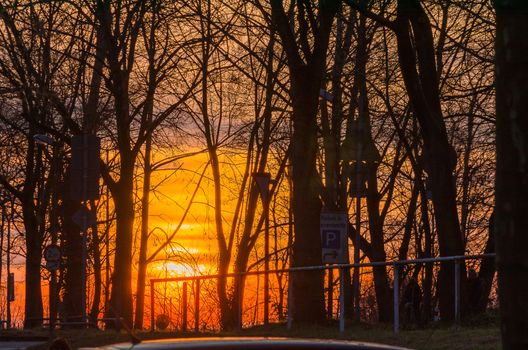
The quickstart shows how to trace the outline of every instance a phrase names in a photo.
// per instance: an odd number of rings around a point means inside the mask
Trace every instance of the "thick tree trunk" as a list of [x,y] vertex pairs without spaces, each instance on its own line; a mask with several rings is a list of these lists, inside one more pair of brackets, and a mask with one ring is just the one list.
[[133,234],[134,212],[133,189],[133,176],[134,162],[129,155],[122,151],[121,154],[121,165],[120,167],[121,175],[118,188],[113,195],[116,213],[116,245],[114,261],[114,270],[112,278],[112,289],[110,301],[110,314],[114,317],[122,317],[129,328],[132,327],[133,309],[132,292],[131,288],[132,270],[132,248]]
[[[320,1],[318,7],[317,20],[310,23],[318,25],[311,28],[313,36],[313,52],[306,53],[309,45],[297,44],[290,20],[284,10],[282,0],[272,0],[271,4],[273,21],[282,40],[282,44],[287,55],[290,74],[290,94],[292,101],[293,136],[292,142],[293,196],[292,200],[295,232],[292,254],[292,266],[300,266],[321,265],[321,243],[319,225],[321,205],[319,176],[316,167],[317,145],[317,117],[319,93],[325,67],[330,33],[339,2],[335,1]],[[324,320],[324,276],[322,272],[297,272],[292,275],[294,304],[292,305],[293,317],[296,322],[315,322]],[[305,6],[313,6],[309,3],[297,2],[298,18],[302,25],[307,24]],[[306,43],[310,40],[307,31],[299,30],[300,41]],[[300,51],[304,51],[306,62],[303,61]]]
[[528,244],[527,228],[528,224],[528,115],[528,35],[528,3],[522,0],[495,0],[497,12],[496,54],[496,78],[497,140],[496,207],[495,228],[496,238],[498,279],[503,349],[528,349],[528,344],[528,270],[528,255],[526,251]]
[[149,206],[150,198],[151,176],[151,135],[149,135],[146,140],[145,146],[143,187],[143,191],[141,203],[141,232],[139,252],[138,271],[136,295],[136,304],[134,328],[139,330],[143,329],[144,308],[145,290],[147,263],[147,254],[149,230]]
[[118,57],[117,49],[112,38],[106,38],[105,44],[109,47],[107,52],[112,86],[112,94],[114,98],[117,139],[117,146],[120,158],[119,179],[112,187],[112,193],[115,206],[116,224],[114,267],[112,279],[112,288],[109,306],[110,317],[122,318],[128,328],[132,328],[133,323],[132,276],[132,251],[134,232],[134,172],[137,150],[132,148],[131,139],[129,81],[129,73],[121,67]]
[[26,236],[25,295],[25,311],[24,328],[34,328],[42,325],[43,310],[41,284],[41,271],[42,249],[42,238],[39,232],[32,195],[28,200],[24,200],[22,203],[23,217]]
[[[293,207],[295,234],[292,253],[293,267],[321,265],[321,242],[319,228],[319,220],[321,208],[321,202],[319,198],[320,186],[316,166],[317,144],[317,114],[319,83],[314,75],[306,65],[297,74],[296,81],[292,83],[293,115],[292,160],[293,172]],[[293,315],[295,321],[304,322],[320,321],[324,319],[324,293],[323,289],[324,279],[323,273],[319,271],[312,272],[297,272],[293,274],[293,282],[294,298]]]

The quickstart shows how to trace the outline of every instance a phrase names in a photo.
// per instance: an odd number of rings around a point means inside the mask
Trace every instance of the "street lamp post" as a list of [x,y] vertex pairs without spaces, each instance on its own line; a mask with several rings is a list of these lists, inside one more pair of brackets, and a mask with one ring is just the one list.
[[260,191],[261,197],[263,203],[265,231],[264,264],[264,268],[265,272],[264,277],[264,323],[265,325],[269,324],[269,211],[270,193],[269,186],[271,182],[271,177],[270,173],[265,172],[261,173],[253,173],[253,177]]

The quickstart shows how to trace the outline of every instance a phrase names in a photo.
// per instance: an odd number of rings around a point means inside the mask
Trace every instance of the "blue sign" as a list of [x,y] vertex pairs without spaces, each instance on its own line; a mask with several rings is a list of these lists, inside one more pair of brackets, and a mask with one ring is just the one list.
[[322,245],[323,249],[340,249],[341,234],[340,230],[330,229],[323,229],[322,232]]

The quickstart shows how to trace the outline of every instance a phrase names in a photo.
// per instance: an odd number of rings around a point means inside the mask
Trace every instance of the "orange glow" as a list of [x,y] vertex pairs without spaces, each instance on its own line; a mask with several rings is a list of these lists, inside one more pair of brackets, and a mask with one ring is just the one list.
[[152,274],[163,275],[163,277],[174,277],[191,276],[198,275],[204,273],[207,269],[205,264],[200,264],[193,266],[183,263],[178,263],[166,260],[153,263],[150,268]]

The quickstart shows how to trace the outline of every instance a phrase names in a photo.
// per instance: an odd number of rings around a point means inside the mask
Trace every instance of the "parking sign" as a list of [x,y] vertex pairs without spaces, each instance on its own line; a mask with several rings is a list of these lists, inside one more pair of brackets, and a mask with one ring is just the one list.
[[348,239],[347,235],[348,225],[348,215],[344,212],[330,212],[322,211],[320,218],[320,226],[322,249],[322,260],[324,264],[331,264],[348,263]]

